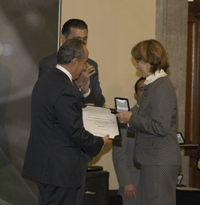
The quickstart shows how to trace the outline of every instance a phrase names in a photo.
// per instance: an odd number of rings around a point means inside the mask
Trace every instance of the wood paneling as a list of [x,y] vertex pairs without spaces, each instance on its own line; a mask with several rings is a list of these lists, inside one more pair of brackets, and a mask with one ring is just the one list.
[[[198,144],[200,140],[200,1],[198,0],[193,3],[189,3],[188,27],[188,41],[187,64],[187,77],[186,84],[187,82],[186,89],[186,108],[185,131],[185,138],[186,144]],[[185,149],[185,154],[190,156],[190,179],[189,186],[200,188],[200,170],[197,169],[196,165],[197,147],[191,147]]]
[[186,114],[185,135],[186,143],[191,144],[189,143],[193,143],[195,144],[199,142],[199,121],[200,117],[199,119],[200,112],[199,107],[199,94],[200,90],[199,83],[199,42],[199,33],[198,28],[200,24],[199,25],[199,20],[193,16],[189,15],[188,30],[188,47],[187,68],[187,79],[186,84],[187,82],[186,91]]

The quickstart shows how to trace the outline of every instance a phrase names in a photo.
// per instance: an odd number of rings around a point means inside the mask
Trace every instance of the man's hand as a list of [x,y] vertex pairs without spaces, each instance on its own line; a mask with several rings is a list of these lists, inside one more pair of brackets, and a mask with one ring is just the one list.
[[90,106],[94,106],[96,104],[92,103],[87,103],[84,105]]
[[87,93],[89,90],[90,80],[90,76],[92,75],[96,72],[94,67],[93,66],[88,64],[89,65],[85,68],[87,69],[83,71],[79,77],[75,82],[79,89],[82,89],[80,90],[84,93]]
[[104,147],[108,145],[113,141],[109,139],[109,135],[107,135],[101,139],[105,140],[104,141]]
[[129,123],[131,115],[132,115],[132,112],[128,111],[117,111],[118,113],[114,115],[117,117],[118,117],[120,123],[125,123],[125,124]]
[[125,186],[124,187],[124,197],[125,197],[131,200],[133,199],[133,196],[136,200],[137,190],[134,184],[133,183]]

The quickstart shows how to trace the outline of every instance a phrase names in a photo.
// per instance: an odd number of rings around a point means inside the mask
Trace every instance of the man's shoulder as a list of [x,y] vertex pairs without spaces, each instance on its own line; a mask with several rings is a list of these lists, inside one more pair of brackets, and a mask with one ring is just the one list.
[[71,83],[71,82],[69,78],[65,73],[60,70],[56,68],[53,69],[53,70],[45,75],[41,76],[38,80],[36,84],[38,84],[38,86],[44,87],[48,87],[48,90],[52,90],[54,89],[49,89],[50,87],[53,88],[53,87],[58,89],[61,87],[65,87],[72,84]]
[[47,56],[42,59],[41,59],[40,63],[43,62],[55,62],[53,63],[57,62],[57,53],[53,53],[53,54]]
[[138,111],[138,105],[137,104],[130,109],[131,112]]

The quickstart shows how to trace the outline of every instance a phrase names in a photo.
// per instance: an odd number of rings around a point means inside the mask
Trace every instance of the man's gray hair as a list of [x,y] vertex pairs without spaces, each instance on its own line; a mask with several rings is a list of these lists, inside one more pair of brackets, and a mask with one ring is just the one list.
[[86,44],[82,41],[77,39],[68,39],[70,40],[66,40],[64,44],[60,47],[58,52],[57,55],[57,63],[62,65],[66,65],[70,63],[74,58],[77,58],[79,62],[80,61],[82,60],[84,56],[84,52],[83,45],[85,45]]

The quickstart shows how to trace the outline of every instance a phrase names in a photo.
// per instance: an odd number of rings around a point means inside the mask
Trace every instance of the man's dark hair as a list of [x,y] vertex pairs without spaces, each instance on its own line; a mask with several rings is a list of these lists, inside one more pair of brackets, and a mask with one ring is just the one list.
[[138,86],[137,88],[139,82],[143,80],[146,80],[146,78],[142,77],[140,78],[139,78],[135,84],[135,92],[136,94],[138,90]]
[[83,45],[85,45],[86,44],[82,41],[77,39],[70,39],[66,41],[65,41],[63,45],[59,48],[59,50],[57,54],[57,63],[62,65],[66,65],[70,63],[74,58],[77,58],[79,62],[80,61],[82,60],[84,56],[84,52]]
[[71,31],[70,30],[71,27],[81,29],[81,30],[86,29],[88,30],[88,26],[87,25],[83,20],[77,19],[71,19],[66,22],[65,23],[63,26],[62,31],[62,33],[65,37],[67,39],[69,34],[70,34]]

